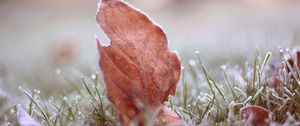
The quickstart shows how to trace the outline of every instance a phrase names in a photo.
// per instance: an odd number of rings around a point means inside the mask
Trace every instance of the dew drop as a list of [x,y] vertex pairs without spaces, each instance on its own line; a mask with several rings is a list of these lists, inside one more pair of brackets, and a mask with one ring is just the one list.
[[12,113],[15,113],[15,110],[14,109],[10,109],[11,114]]
[[181,66],[181,69],[184,70],[184,66]]
[[67,100],[67,97],[65,96],[64,95],[63,100]]
[[93,80],[96,79],[96,75],[94,74],[92,74],[91,76],[91,80],[92,78]]
[[61,69],[57,69],[59,68],[55,69],[55,74],[57,74],[57,75],[61,74]]
[[227,66],[226,65],[222,65],[221,68],[222,70],[226,70],[227,68]]
[[192,66],[196,66],[197,62],[195,60],[191,59],[190,61],[189,59],[189,64]]
[[281,48],[279,48],[279,52],[282,53],[283,53],[283,49]]

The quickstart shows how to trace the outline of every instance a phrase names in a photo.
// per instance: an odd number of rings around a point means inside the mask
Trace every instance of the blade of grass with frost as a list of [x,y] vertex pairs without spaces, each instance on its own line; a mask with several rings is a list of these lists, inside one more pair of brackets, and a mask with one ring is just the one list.
[[257,66],[255,67],[257,70],[256,69],[257,73],[257,88],[260,88],[261,86],[261,70],[260,72],[261,68],[261,57],[259,56],[256,58],[258,59]]
[[[256,81],[256,68],[258,60],[256,56],[255,58],[253,68],[253,78],[252,87],[251,87],[249,92],[252,93],[249,95],[253,95],[252,92],[254,90]],[[247,92],[248,92],[248,91],[247,90]]]
[[204,66],[201,62],[199,55],[198,57],[199,61],[201,66],[206,79],[209,87],[211,91],[213,94],[213,98],[211,98],[208,96],[206,96],[210,99],[208,100],[214,100],[217,102],[212,101],[213,104],[211,105],[214,105],[218,108],[216,109],[220,109],[222,111],[222,115],[226,116],[225,112],[224,112],[222,107],[221,106],[215,98],[216,95],[214,89],[212,88],[211,81],[215,87],[218,91],[221,96],[221,97],[228,106],[228,102],[227,100],[217,85],[212,79],[210,75],[209,76],[208,72]]
[[41,95],[40,98],[41,98],[43,105],[44,103],[44,106],[45,112],[48,118],[50,118],[50,114],[51,114],[49,111],[44,99]]
[[[57,121],[56,122],[57,118],[57,117],[63,114],[65,113],[63,112],[69,111],[74,107],[76,107],[80,104],[87,102],[85,101],[79,101],[81,102],[76,102],[70,106],[64,109],[62,109],[64,105],[61,105],[61,106],[57,114],[53,116],[50,120],[54,120],[54,118],[56,123]],[[72,115],[75,120],[75,115],[74,114]],[[64,103],[65,104],[66,104],[65,100]],[[55,125],[57,124],[55,123],[54,123]]]
[[82,78],[83,82],[86,89],[88,93],[92,98],[93,101],[96,102],[97,102],[96,97],[95,97],[90,89],[87,84],[83,76]]
[[[278,106],[280,106],[282,105],[277,102],[273,100],[269,99],[268,99],[266,95],[263,95],[262,99],[265,100],[266,100],[266,101]],[[268,110],[271,110],[269,108],[271,107],[269,107]]]
[[[294,57],[292,54],[291,50],[288,49],[288,52],[290,56],[294,61],[292,62],[294,62],[294,66],[292,67],[296,68],[297,75],[300,76],[300,73],[299,68],[297,64],[299,61],[300,63],[300,59],[296,58],[295,58]],[[297,57],[298,54],[296,52],[296,57]]]
[[279,49],[279,53],[282,59],[285,63],[288,68],[289,70],[290,68],[290,71],[292,74],[294,78],[295,80],[296,78],[296,82],[299,86],[300,85],[299,82],[299,80],[298,80],[296,75],[293,70],[293,69],[289,63],[288,63],[284,57],[283,50],[281,48],[277,48]]
[[75,119],[75,116],[72,110],[72,108],[76,106],[77,105],[72,106],[74,105],[70,106],[66,101],[66,105],[68,109],[67,111],[69,111],[67,115],[68,120]]
[[243,97],[247,97],[248,96],[244,91],[237,87],[234,87],[234,89],[238,91],[238,93],[239,91],[242,96],[243,94]]
[[[30,100],[29,107],[29,115],[32,116],[33,114],[33,102],[34,101]],[[34,98],[35,92],[33,91],[31,96]]]
[[[262,87],[261,86],[262,80],[261,82],[261,77],[263,74],[264,69],[266,65],[270,59],[272,54],[271,52],[267,52],[267,54],[266,54],[262,64],[263,65],[259,65],[259,75],[258,76],[259,80],[259,84],[258,88]],[[264,89],[266,88],[263,88],[262,90],[262,91],[266,91],[267,90],[263,90]],[[265,93],[267,92],[263,92]]]
[[[264,93],[266,93],[265,97],[264,94],[262,98],[262,99],[266,101],[267,105],[267,109],[270,110],[271,110],[270,107],[270,102],[269,91]],[[267,99],[264,99],[265,98]]]
[[215,101],[215,97],[212,98],[214,99],[210,101],[205,110],[201,116],[200,118],[201,120],[202,121],[204,117],[207,113],[213,106],[214,103],[213,102]]
[[98,115],[99,116],[101,117],[101,113],[97,106],[96,105],[93,101],[90,101],[91,105],[93,105],[94,109],[93,111],[97,111],[96,112]]
[[[98,85],[98,80],[99,78],[98,74],[94,74],[92,75],[92,79],[94,79],[94,81],[95,87],[99,86]],[[93,77],[94,75],[94,78]]]
[[39,105],[34,99],[26,90],[21,87],[19,89],[25,93],[33,102],[37,107],[42,114],[45,120],[49,126],[53,126],[52,125],[47,115],[46,114]]
[[197,118],[195,119],[199,119],[201,118],[197,117],[198,116],[194,114],[189,110],[187,110],[183,109],[183,112],[187,114],[190,118],[190,119]]
[[59,106],[52,101],[49,101],[49,105],[50,103],[53,107],[54,108],[57,110],[59,110]]
[[186,69],[182,68],[182,77],[183,91],[182,90],[183,94],[183,99],[184,105],[184,109],[187,109],[188,105],[187,101],[188,97],[187,92],[188,88],[187,90],[187,85],[185,81],[185,70]]
[[222,68],[224,74],[225,80],[230,89],[231,92],[233,96],[235,103],[237,99],[238,99],[236,94],[231,85],[229,82],[229,79],[227,73],[226,68]]
[[75,98],[73,101],[74,105],[76,105],[77,113],[79,114],[80,113],[81,114],[82,113],[81,109],[79,105],[79,103]]
[[178,110],[174,107],[174,111],[180,118],[184,119],[184,118]]
[[[202,68],[203,72],[205,75],[206,80],[207,80],[209,85],[211,86],[210,79],[211,81],[216,89],[217,89],[218,93],[222,96],[221,97],[228,106],[229,104],[228,100],[227,100],[217,84],[212,78],[208,71],[207,70],[204,66],[201,60],[200,55],[200,54],[196,52],[196,54],[198,58],[200,65]],[[212,87],[210,87],[212,92],[215,93],[212,89]]]
[[253,96],[249,96],[243,103],[243,106],[246,106],[248,102],[249,103],[251,101],[252,97]]
[[189,105],[186,111],[188,112],[185,112],[189,115],[190,119],[193,119],[193,115],[194,116],[191,111],[191,106]]
[[265,87],[261,87],[257,92],[256,90],[256,94],[252,97],[250,101],[254,101],[260,94],[261,92],[262,94],[262,92],[264,88]]
[[[100,111],[99,111],[97,106],[96,106],[94,102],[90,102],[93,106],[95,111],[99,114],[98,115],[100,118],[101,120],[102,115]],[[101,121],[103,121],[102,119]]]
[[[215,98],[216,95],[215,95],[215,92],[214,89],[212,87],[211,83],[210,82],[209,78],[208,77],[207,74],[204,74],[206,78],[206,80],[210,89],[210,91],[212,92],[213,95],[213,99],[211,100],[211,103],[212,103],[212,108],[215,103],[215,100],[217,102]],[[205,71],[205,69],[202,67],[203,71]],[[209,96],[206,97],[210,98]],[[210,101],[210,99],[209,100]],[[203,66],[203,65],[202,65]],[[205,73],[205,72],[204,72]]]
[[210,90],[215,97],[215,93],[211,85],[209,76],[208,75],[206,72],[207,72],[204,66],[200,57],[200,55],[198,51],[195,52],[198,59],[199,64],[205,76],[207,82],[209,86]]
[[50,118],[52,119],[49,120],[54,120],[55,119],[59,116],[63,114],[64,112],[68,111],[74,107],[78,106],[78,104],[84,103],[87,101],[79,101],[81,102],[77,102],[77,103],[70,106],[64,109],[63,108],[62,110],[63,106],[60,107],[60,109],[57,114]]
[[[99,98],[100,102],[99,104],[95,96],[92,92],[90,88],[88,86],[83,76],[82,80],[83,78],[83,82],[86,89],[89,95],[92,97],[93,101],[91,101],[91,103],[94,107],[94,108],[98,114],[100,118],[100,119],[103,123],[104,124],[106,120],[105,119],[106,115],[105,117],[105,110],[104,110],[102,101],[101,96],[99,91],[96,87],[96,86],[94,87]],[[93,82],[96,84],[98,81]],[[98,106],[97,108],[96,104],[95,104],[96,102]],[[98,109],[98,108],[99,107],[101,110]]]
[[[100,82],[101,88],[102,86],[105,92],[105,86],[105,85],[102,79],[99,79],[99,75],[98,73],[95,74],[95,78],[94,83],[96,88],[99,84]],[[104,92],[103,92],[104,95],[106,93]]]
[[[222,91],[220,89],[217,83],[210,77],[210,79],[217,90],[226,104],[229,105],[229,103]],[[209,76],[210,76],[210,75],[209,74]]]
[[204,110],[202,110],[199,106],[195,106],[197,107],[196,110],[197,108],[198,118],[199,118],[198,123],[196,121],[196,124],[200,123],[202,119],[201,116],[203,112],[204,114]]
[[262,66],[260,70],[260,74],[262,74],[264,70],[265,67],[270,59],[272,55],[272,53],[271,52],[267,52],[267,53],[263,61]]
[[[199,99],[201,98],[197,97],[194,107],[192,111],[192,113],[194,113],[196,108],[198,107]],[[200,105],[199,104],[199,106],[200,106]]]
[[98,96],[99,102],[99,106],[101,109],[101,113],[104,113],[105,112],[104,109],[103,103],[99,89],[97,87],[99,81],[101,85],[101,86],[105,88],[104,84],[103,84],[102,80],[99,79],[99,74],[95,74],[94,85],[94,89],[95,89]]
[[102,99],[99,91],[97,87],[94,87],[97,93],[98,97],[100,104],[99,102],[99,107],[101,110],[101,116],[100,114],[101,118],[103,118],[104,121],[104,116],[106,116],[104,108]]
[[[65,100],[64,99],[62,103],[61,103],[60,107],[56,106],[58,107],[57,113],[60,113],[63,108],[65,104]],[[55,115],[57,116],[51,117],[53,118],[51,119],[52,121],[54,117],[55,117],[54,124],[55,126],[57,123],[59,115]]]
[[210,97],[211,96],[206,96],[208,97],[208,100],[215,100],[215,102],[213,102],[213,106],[214,104],[217,108],[217,110],[219,110],[223,113],[220,113],[224,116],[226,116],[226,112],[225,112],[223,107],[221,106],[217,100]]

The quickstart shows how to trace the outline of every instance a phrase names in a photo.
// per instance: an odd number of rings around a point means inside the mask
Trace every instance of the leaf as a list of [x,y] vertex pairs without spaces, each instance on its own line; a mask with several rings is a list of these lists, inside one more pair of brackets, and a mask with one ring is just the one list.
[[145,109],[157,109],[162,106],[163,102],[167,99],[169,95],[174,95],[180,75],[180,62],[177,54],[169,50],[166,36],[160,27],[156,25],[146,16],[142,13],[134,9],[122,1],[116,0],[102,0],[99,4],[99,8],[96,18],[98,23],[110,40],[110,45],[105,46],[101,44],[97,38],[100,57],[100,61],[99,64],[103,74],[107,90],[107,96],[117,110],[118,115],[120,120],[123,125],[128,125],[133,120],[137,120],[140,124]]
[[17,106],[17,116],[19,125],[24,126],[42,126],[35,120],[24,110],[20,104],[18,105]]
[[269,123],[268,118],[270,113],[272,115],[269,111],[261,107],[253,105],[249,105],[247,106],[246,106],[240,109],[240,116],[243,120],[250,121],[252,126],[253,124],[254,126],[258,125],[261,126],[268,125]]

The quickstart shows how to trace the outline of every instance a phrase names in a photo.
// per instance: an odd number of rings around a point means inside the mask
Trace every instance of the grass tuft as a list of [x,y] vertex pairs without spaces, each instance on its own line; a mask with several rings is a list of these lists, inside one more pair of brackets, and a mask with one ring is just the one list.
[[[279,70],[274,69],[269,62],[274,54],[268,52],[260,58],[259,52],[250,65],[248,62],[243,67],[235,67],[221,66],[217,73],[211,74],[200,59],[201,55],[196,52],[196,59],[183,69],[181,81],[179,81],[177,91],[175,96],[170,96],[165,105],[179,115],[182,119],[186,121],[187,125],[246,125],[249,121],[242,120],[239,115],[240,109],[247,105],[253,105],[260,106],[268,110],[274,114],[270,119],[272,125],[284,124],[289,125],[300,125],[300,86],[299,82],[300,76],[300,72],[298,66],[289,64],[285,56],[286,52],[291,57],[296,57],[290,50],[284,51],[280,48],[278,52],[279,62],[282,66]],[[90,77],[85,76],[77,77],[82,79],[82,83],[75,83],[70,79],[62,75],[65,80],[69,83],[73,91],[61,94],[61,97],[55,97],[50,96],[42,97],[42,92],[33,89],[32,93],[22,88],[19,89],[30,99],[26,99],[28,114],[44,125],[54,126],[67,125],[103,125],[108,126],[119,125],[115,112],[113,107],[105,96],[106,93],[104,84],[97,72]],[[0,114],[2,125],[17,125],[16,112],[13,105],[8,109]],[[6,95],[0,91],[0,107],[8,103]],[[272,79],[277,78],[279,85],[278,89],[274,89]],[[155,120],[150,114],[145,116]],[[277,76],[273,75],[274,71],[278,71]],[[155,121],[145,120],[151,124]],[[293,58],[295,63],[297,59]],[[218,76],[220,72],[222,77]]]

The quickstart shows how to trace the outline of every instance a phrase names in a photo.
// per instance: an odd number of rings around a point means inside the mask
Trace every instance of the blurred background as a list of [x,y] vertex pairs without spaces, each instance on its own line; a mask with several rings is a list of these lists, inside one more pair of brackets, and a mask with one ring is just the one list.
[[[108,40],[103,33],[98,27],[95,20],[98,0],[0,0],[0,89],[1,95],[9,95],[17,90],[19,86],[29,89],[39,89],[45,93],[64,92],[69,88],[62,88],[70,86],[66,80],[79,81],[78,76],[82,75],[89,76],[94,73],[99,72],[98,63],[98,55],[94,35],[98,35],[103,43],[108,43]],[[208,68],[218,68],[223,64],[242,64],[246,61],[252,61],[257,49],[263,53],[267,51],[271,51],[276,52],[278,46],[285,48],[292,48],[298,45],[300,40],[300,1],[294,0],[186,0],[128,0],[127,2],[131,4],[145,13],[164,29],[168,36],[170,47],[178,52],[184,65],[188,63],[190,58],[195,58],[194,51],[199,51],[200,55]]]

